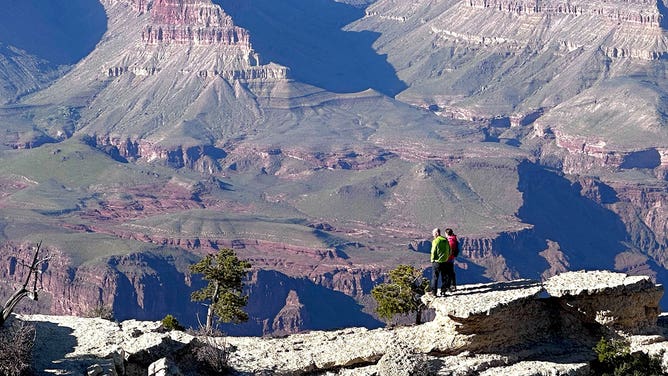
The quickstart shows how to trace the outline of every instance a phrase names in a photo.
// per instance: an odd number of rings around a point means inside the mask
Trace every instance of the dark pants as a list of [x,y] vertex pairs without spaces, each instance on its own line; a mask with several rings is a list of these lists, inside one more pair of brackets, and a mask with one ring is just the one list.
[[454,267],[454,260],[445,263],[445,267],[447,279],[447,287],[455,287],[456,285],[456,277]]
[[431,291],[435,294],[437,293],[438,281],[440,275],[441,281],[441,291],[445,293],[445,290],[449,288],[449,278],[448,278],[446,262],[442,263],[432,262],[432,268]]

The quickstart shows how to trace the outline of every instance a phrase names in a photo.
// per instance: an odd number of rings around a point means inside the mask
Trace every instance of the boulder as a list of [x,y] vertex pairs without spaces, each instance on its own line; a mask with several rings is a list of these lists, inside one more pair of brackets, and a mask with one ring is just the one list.
[[417,352],[412,348],[402,345],[397,345],[389,348],[388,350],[378,362],[376,367],[378,376],[427,376],[435,374],[430,367],[426,354]]
[[195,337],[180,331],[165,331],[160,322],[146,322],[134,320],[129,320],[121,323],[121,327],[123,338],[121,345],[125,355],[125,371],[127,375],[145,375],[150,365],[161,359],[169,356],[180,351],[189,346]]
[[167,358],[162,358],[150,364],[148,368],[148,376],[183,376],[183,374],[180,370],[178,366],[171,360]]
[[628,332],[638,332],[647,328],[656,326],[660,311],[659,302],[663,294],[663,286],[655,285],[648,276],[629,276],[625,274],[606,271],[587,271],[563,273],[553,277],[546,281],[544,285],[547,292],[557,299],[562,310],[576,312],[582,316],[582,321],[595,322],[615,330],[622,330]]

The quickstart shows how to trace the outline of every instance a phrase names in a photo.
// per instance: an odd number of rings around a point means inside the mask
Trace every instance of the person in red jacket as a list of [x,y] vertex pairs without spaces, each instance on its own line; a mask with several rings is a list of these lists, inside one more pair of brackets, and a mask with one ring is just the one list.
[[456,236],[451,228],[446,228],[445,233],[451,250],[450,255],[445,265],[445,271],[448,281],[449,291],[456,291],[456,277],[454,269],[454,258],[458,255],[459,251],[459,244]]

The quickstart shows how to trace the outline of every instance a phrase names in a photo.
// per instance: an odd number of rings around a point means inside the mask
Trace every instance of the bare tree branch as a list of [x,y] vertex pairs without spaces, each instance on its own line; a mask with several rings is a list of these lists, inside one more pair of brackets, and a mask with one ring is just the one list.
[[[41,240],[36,246],[34,255],[30,265],[22,263],[23,266],[29,268],[25,281],[21,288],[14,292],[10,298],[8,299],[3,308],[0,317],[0,326],[3,326],[5,322],[9,317],[16,305],[25,297],[29,298],[36,301],[38,300],[37,290],[37,282],[39,278],[41,264],[48,261],[52,257],[48,257],[39,258],[39,254],[42,244]],[[31,289],[27,288],[30,284],[32,278],[33,282]]]

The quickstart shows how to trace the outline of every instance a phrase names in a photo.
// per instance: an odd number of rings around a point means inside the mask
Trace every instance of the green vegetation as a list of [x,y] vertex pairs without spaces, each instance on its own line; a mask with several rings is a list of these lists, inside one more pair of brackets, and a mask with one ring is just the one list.
[[184,331],[185,329],[173,315],[169,314],[168,313],[161,321],[164,328],[171,331],[173,330],[178,331]]
[[210,330],[213,326],[213,315],[217,316],[219,321],[238,323],[248,321],[248,315],[243,309],[247,304],[248,296],[243,294],[243,281],[251,266],[249,262],[238,259],[233,250],[224,248],[214,255],[208,255],[199,262],[190,267],[191,272],[201,274],[204,280],[208,281],[208,285],[198,291],[192,292],[191,299],[198,302],[207,301],[208,305],[206,328]]
[[41,183],[51,180],[65,189],[76,190],[82,187],[88,187],[95,184],[103,184],[113,186],[121,184],[129,186],[162,180],[165,178],[158,178],[156,174],[147,174],[138,166],[118,162],[102,152],[85,144],[77,139],[71,139],[57,144],[46,144],[41,147],[3,155],[3,163],[0,167],[0,175],[5,176],[21,176],[31,181]]
[[608,340],[603,337],[593,349],[597,355],[597,359],[591,362],[591,376],[658,376],[667,375],[663,371],[661,366],[662,356],[651,356],[642,352],[631,353],[628,342],[621,340]]
[[317,233],[311,228],[306,226],[305,220],[298,218],[273,218],[256,215],[248,215],[200,209],[192,209],[169,214],[154,216],[150,218],[135,221],[125,224],[124,227],[134,232],[166,234],[179,237],[204,237],[208,239],[228,239],[232,238],[253,239],[317,248],[328,248],[336,246],[346,241],[329,235]]
[[428,285],[428,280],[424,278],[421,271],[410,265],[399,265],[389,273],[389,282],[374,287],[371,292],[373,297],[377,303],[377,312],[380,317],[386,320],[390,320],[397,315],[404,314],[416,313],[416,323],[421,324],[421,314],[424,307],[421,301],[421,297],[425,292]]

